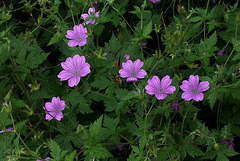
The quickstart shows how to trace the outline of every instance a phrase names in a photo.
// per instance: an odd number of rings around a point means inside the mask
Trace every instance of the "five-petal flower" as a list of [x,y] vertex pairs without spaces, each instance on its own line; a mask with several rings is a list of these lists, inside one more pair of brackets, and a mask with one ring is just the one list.
[[202,92],[207,90],[211,87],[209,87],[209,83],[208,81],[204,81],[199,83],[199,77],[198,75],[194,76],[195,75],[190,75],[189,80],[190,81],[185,80],[183,81],[181,86],[179,87],[185,92],[182,95],[182,99],[184,99],[186,101],[190,101],[192,99],[196,101],[202,101],[204,97],[203,93]]
[[153,78],[148,80],[148,85],[144,88],[148,91],[145,92],[151,95],[155,95],[158,100],[163,99],[168,96],[166,95],[169,94],[173,94],[176,89],[176,87],[174,86],[170,86],[171,82],[172,84],[172,79],[170,79],[170,76],[166,75],[166,76],[161,79],[163,80],[160,80],[158,76],[153,76]]
[[119,71],[120,77],[125,78],[127,78],[126,82],[137,82],[137,78],[141,78],[140,79],[144,78],[147,74],[145,70],[144,69],[140,69],[143,65],[145,63],[141,62],[138,58],[134,63],[130,60],[127,60],[126,64],[124,61],[122,64],[123,69],[120,69]]
[[50,120],[49,121],[53,119],[53,116],[56,120],[60,121],[63,117],[62,110],[66,109],[65,108],[65,101],[61,101],[59,97],[53,97],[51,101],[52,102],[49,102],[45,103],[45,107],[42,108],[48,112],[48,114],[46,114],[46,120]]
[[77,86],[77,85],[80,81],[80,78],[85,76],[90,73],[90,66],[89,64],[85,62],[85,57],[83,56],[76,55],[72,58],[70,57],[66,59],[66,61],[61,63],[61,65],[64,70],[62,71],[58,74],[58,79],[59,77],[61,82],[62,81],[68,80],[68,84],[70,87]]
[[[89,17],[95,16],[93,17],[99,17],[99,12],[95,12],[95,8],[93,7],[94,8],[89,8],[88,13],[89,14],[86,13],[81,15],[81,17],[84,21],[85,20]],[[95,24],[96,18],[92,19],[91,19],[85,22],[84,24],[87,24],[92,23],[90,24]]]
[[75,25],[73,29],[74,30],[69,30],[67,31],[67,35],[64,35],[69,39],[70,39],[72,40],[69,40],[68,45],[68,46],[73,47],[79,45],[79,46],[83,46],[87,43],[87,39],[86,38],[88,37],[86,33],[87,33],[87,28],[84,28],[82,25],[82,24],[78,25]]

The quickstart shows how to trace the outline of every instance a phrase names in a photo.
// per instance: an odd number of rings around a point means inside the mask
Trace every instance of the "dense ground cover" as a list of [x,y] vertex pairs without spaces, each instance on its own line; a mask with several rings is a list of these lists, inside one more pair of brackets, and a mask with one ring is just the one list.
[[156,160],[160,161],[171,160],[215,160],[219,161],[238,160],[240,129],[240,30],[240,11],[238,7],[238,1],[217,1],[169,0],[101,0],[97,1],[85,0],[10,0],[0,2],[0,99],[2,103],[0,114],[0,160],[50,160],[61,161],[84,160],[88,161],[105,160],[126,160],[131,161]]

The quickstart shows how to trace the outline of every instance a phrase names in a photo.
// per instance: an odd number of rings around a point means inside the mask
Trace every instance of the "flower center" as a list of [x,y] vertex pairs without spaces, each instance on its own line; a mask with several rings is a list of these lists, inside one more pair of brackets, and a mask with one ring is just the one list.
[[80,76],[80,72],[78,71],[74,71],[73,75],[74,73],[74,76]]
[[198,94],[199,93],[197,89],[193,89],[193,94]]
[[82,37],[80,36],[78,39],[79,43],[80,42],[82,41]]
[[161,87],[158,92],[158,93],[163,94],[164,91],[163,91]]
[[55,111],[55,113],[59,113],[60,111],[60,109],[58,107]]
[[135,77],[136,75],[136,73],[134,72],[132,72],[132,76]]

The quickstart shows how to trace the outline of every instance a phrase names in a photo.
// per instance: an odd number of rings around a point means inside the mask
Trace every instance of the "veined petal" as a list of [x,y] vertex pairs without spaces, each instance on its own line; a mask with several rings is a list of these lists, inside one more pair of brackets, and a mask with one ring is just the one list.
[[79,76],[83,77],[90,73],[91,72],[90,67],[90,66],[87,62],[86,64],[81,70],[81,75]]
[[167,97],[167,94],[162,93],[164,94],[162,94],[159,93],[155,94],[155,95],[158,100],[161,100]]
[[198,91],[201,92],[206,91],[210,88],[209,83],[208,81],[203,81],[202,83],[201,81],[198,87]]
[[189,82],[193,89],[197,89],[199,81],[199,76],[198,75],[194,76],[195,75],[190,75],[189,80]]
[[65,101],[60,101],[60,107],[59,108],[61,111],[64,110],[66,105],[65,106]]
[[69,71],[65,70],[62,71],[56,76],[61,79],[60,80],[60,81],[64,81],[70,79],[72,77],[74,77],[73,73]]
[[156,88],[157,92],[158,90],[161,86],[160,85],[160,80],[158,76],[153,76],[153,78],[148,80],[148,83],[154,86]]
[[164,90],[164,93],[171,94],[173,94],[176,89],[176,87],[174,86],[170,86]]
[[132,76],[130,72],[129,71],[124,69],[120,69],[119,71],[120,77],[124,78],[129,77],[131,77]]
[[204,97],[203,93],[197,93],[199,94],[194,94],[192,95],[192,99],[194,99],[196,101],[202,101]]
[[49,121],[53,119],[53,117],[52,117],[48,114],[46,114],[45,119]]
[[68,84],[70,87],[77,86],[77,85],[80,81],[80,76],[76,76],[74,77],[73,77],[68,80]]
[[54,111],[55,109],[54,105],[50,102],[46,102],[48,103],[45,103],[45,107],[43,107],[45,110],[50,111]]
[[94,8],[89,8],[88,13],[90,17],[91,15],[91,13],[95,13],[95,8],[93,7]]
[[68,45],[68,46],[73,47],[78,45],[79,43],[79,41],[75,40],[69,40]]
[[181,97],[183,98],[181,99],[184,99],[186,101],[190,101],[192,99],[192,95],[194,94],[188,92],[184,92]]
[[184,91],[188,91],[188,92],[192,91],[192,87],[188,81],[186,80],[185,79],[182,83],[182,85],[180,85],[180,88]]
[[67,35],[64,35],[69,39],[77,40],[78,39],[76,33],[75,32],[71,30],[67,30]]
[[172,83],[172,79],[170,79],[170,76],[166,75],[167,76],[163,77],[160,83],[161,88],[164,90]]
[[89,15],[87,14],[82,14],[81,17],[84,21],[88,16],[89,18]]
[[55,119],[59,121],[63,118],[63,113],[62,112],[58,112],[60,113],[56,114]]
[[137,78],[133,77],[129,77],[129,79],[128,77],[126,81],[129,82],[137,82]]
[[144,69],[140,69],[137,73],[138,74],[134,77],[140,78],[144,78],[147,74],[147,73]]
[[134,63],[134,71],[136,72],[142,67],[144,63],[139,60],[141,59],[137,59]]

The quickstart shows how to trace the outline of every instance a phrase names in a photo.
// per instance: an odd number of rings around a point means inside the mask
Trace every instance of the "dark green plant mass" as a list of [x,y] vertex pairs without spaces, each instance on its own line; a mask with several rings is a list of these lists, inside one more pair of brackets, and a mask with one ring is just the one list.
[[0,161],[22,160],[43,161],[75,161],[79,160],[92,161],[203,161],[209,160],[224,161],[239,161],[240,147],[240,86],[240,10],[238,1],[214,0],[202,1],[180,0],[64,0],[0,0],[0,7],[0,126]]

